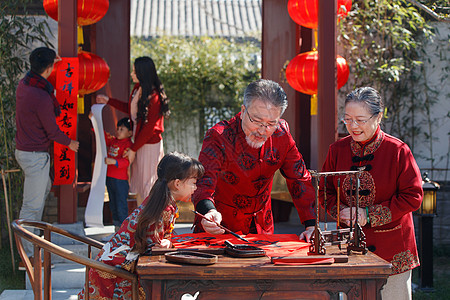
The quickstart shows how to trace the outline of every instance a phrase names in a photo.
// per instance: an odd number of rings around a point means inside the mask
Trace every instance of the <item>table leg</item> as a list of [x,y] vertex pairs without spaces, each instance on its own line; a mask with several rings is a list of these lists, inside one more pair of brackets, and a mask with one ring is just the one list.
[[155,299],[160,300],[158,299],[163,299],[162,294],[163,296],[162,287],[162,281],[160,280],[150,280],[140,279],[140,283],[141,285],[144,289],[146,295],[146,299]]
[[386,282],[386,280],[384,279],[374,279],[372,280],[362,280],[361,283],[362,296],[361,299],[372,300],[381,300],[381,289]]

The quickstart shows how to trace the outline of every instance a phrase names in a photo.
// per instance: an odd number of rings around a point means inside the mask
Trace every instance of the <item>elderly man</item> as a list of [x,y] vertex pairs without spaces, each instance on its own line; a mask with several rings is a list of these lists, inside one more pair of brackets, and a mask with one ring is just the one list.
[[[280,118],[287,107],[287,97],[280,85],[273,81],[261,79],[249,84],[244,93],[244,101],[240,112],[230,120],[220,122],[207,131],[199,158],[205,169],[205,175],[197,182],[197,190],[194,194],[192,200],[197,211],[203,214],[209,219],[221,224],[233,231],[239,231],[244,234],[255,233],[272,234],[274,230],[270,196],[274,172],[279,169],[286,179],[289,190],[300,218],[306,229],[299,238],[309,241],[315,223],[314,194],[310,175],[291,135],[287,122]],[[209,220],[195,218],[195,232],[205,231],[212,234],[221,234],[225,231]]]

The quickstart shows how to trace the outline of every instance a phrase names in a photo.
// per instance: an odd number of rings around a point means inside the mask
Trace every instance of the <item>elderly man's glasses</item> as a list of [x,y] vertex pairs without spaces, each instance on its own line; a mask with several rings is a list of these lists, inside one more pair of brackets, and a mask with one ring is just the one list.
[[357,126],[362,126],[364,125],[376,115],[379,113],[374,113],[370,118],[366,120],[362,120],[360,119],[354,120],[350,118],[343,118],[342,121],[345,125],[351,125],[353,123]]
[[262,128],[268,129],[269,130],[273,130],[277,127],[278,123],[279,122],[271,122],[265,123],[258,121],[253,120],[250,115],[247,108],[246,107],[245,111],[247,114],[248,118],[252,124],[257,125]]

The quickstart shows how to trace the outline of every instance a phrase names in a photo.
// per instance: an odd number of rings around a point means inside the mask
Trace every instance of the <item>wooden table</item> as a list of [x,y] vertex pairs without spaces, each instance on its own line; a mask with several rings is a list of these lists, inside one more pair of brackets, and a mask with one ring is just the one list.
[[[181,299],[182,295],[188,293],[192,295],[199,291],[198,299],[228,300],[237,299],[241,300],[248,299],[338,299],[339,292],[344,292],[351,299],[381,299],[380,290],[385,283],[391,271],[391,264],[370,252],[366,255],[356,254],[350,255],[347,263],[335,263],[328,265],[275,265],[270,263],[270,258],[266,257],[252,258],[233,258],[226,255],[219,255],[218,262],[212,265],[197,265],[177,264],[166,262],[164,255],[141,257],[137,265],[137,272],[140,277],[141,284],[146,291],[148,299]],[[345,252],[333,246],[327,248],[327,255],[337,255]]]

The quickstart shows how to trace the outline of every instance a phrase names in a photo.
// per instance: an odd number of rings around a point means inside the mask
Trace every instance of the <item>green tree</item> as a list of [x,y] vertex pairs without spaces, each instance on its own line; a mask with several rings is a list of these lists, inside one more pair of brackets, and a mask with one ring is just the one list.
[[[180,38],[163,36],[152,40],[132,39],[131,44],[131,51],[132,61],[139,56],[150,56],[155,62],[160,78],[164,85],[168,96],[170,100],[171,116],[166,122],[165,140],[172,143],[176,149],[168,149],[198,154],[199,147],[206,130],[220,120],[229,118],[238,111],[242,102],[241,96],[247,84],[260,76],[259,56],[260,50],[259,43],[230,41],[225,39],[204,37],[196,38]],[[198,143],[194,146],[186,144],[189,137],[194,137]]]
[[424,138],[422,131],[423,124],[419,124],[416,119],[420,113],[430,109],[431,102],[424,106],[417,93],[417,86],[419,77],[423,78],[420,69],[423,64],[420,53],[426,43],[430,41],[433,34],[431,28],[415,6],[404,0],[360,0],[354,2],[348,17],[340,25],[341,34],[338,38],[338,42],[342,49],[351,69],[351,77],[346,87],[341,93],[346,93],[358,86],[371,86],[380,91],[385,102],[386,109],[384,123],[387,131],[403,140],[407,141],[414,152],[414,146],[418,138]]
[[[30,45],[35,42],[43,44],[47,44],[46,35],[48,31],[48,26],[46,22],[37,22],[25,15],[19,13],[19,9],[26,12],[26,6],[31,3],[31,0],[4,0],[0,2],[0,112],[1,116],[0,127],[0,144],[2,149],[0,151],[0,166],[2,170],[18,169],[19,167],[14,157],[15,143],[15,91],[19,80],[24,73],[28,68],[28,55],[30,51]],[[21,205],[23,182],[23,175],[20,173],[11,173],[6,176],[7,180],[7,188],[9,197],[10,217],[17,218]],[[6,213],[5,208],[4,193],[1,193],[1,208],[0,221],[2,241],[6,227]]]

